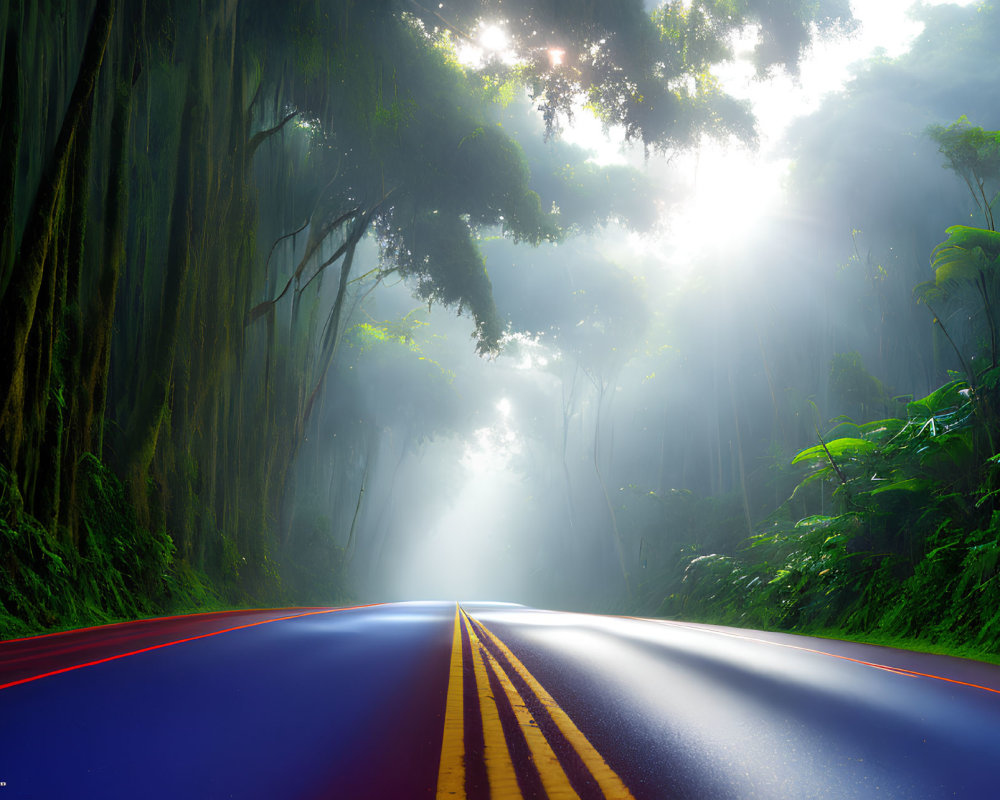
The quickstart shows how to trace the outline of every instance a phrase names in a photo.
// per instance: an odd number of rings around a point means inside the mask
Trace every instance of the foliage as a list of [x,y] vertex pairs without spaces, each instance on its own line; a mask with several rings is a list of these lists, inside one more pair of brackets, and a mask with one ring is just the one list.
[[664,599],[662,595],[662,586],[675,586],[682,582],[687,565],[693,560],[704,566],[717,557],[728,564],[746,533],[741,500],[738,496],[705,497],[688,490],[671,489],[660,493],[633,488],[633,497],[623,507],[620,515],[625,528],[639,528],[641,535],[638,551],[636,603],[640,606],[641,613],[683,616],[690,619],[696,618],[702,598],[674,593]]
[[[427,27],[474,44],[474,33],[491,16],[502,16],[511,48],[520,60],[519,73],[543,115],[549,134],[557,130],[561,120],[571,116],[574,103],[583,96],[609,126],[620,125],[628,136],[655,150],[696,144],[703,134],[753,141],[755,135],[753,121],[746,105],[721,92],[710,71],[713,65],[733,58],[728,37],[739,31],[756,31],[759,37],[754,59],[760,75],[784,66],[794,71],[814,32],[852,24],[849,5],[841,0],[775,3],[764,0],[697,0],[693,3],[672,0],[648,15],[641,0],[602,0],[590,3],[568,3],[557,0],[519,0],[501,3],[461,0],[437,7],[401,0],[399,4]],[[483,67],[489,74],[505,76],[510,68],[494,59]]]
[[290,600],[297,605],[316,606],[349,602],[350,597],[347,555],[343,547],[338,545],[331,534],[332,520],[324,515],[311,515],[307,513],[297,515],[291,537],[295,543],[294,549],[287,550],[282,565],[282,572],[291,588]]
[[[987,131],[970,123],[964,115],[948,126],[934,125],[927,127],[927,135],[939,145],[939,152],[946,158],[946,166],[964,180],[969,189],[974,201],[986,219],[988,230],[994,231],[993,205],[996,201],[1000,179],[1000,131]],[[987,183],[992,183],[995,187],[987,190]]]
[[[992,512],[993,460],[976,456],[987,425],[976,409],[979,401],[964,380],[953,380],[924,398],[908,403],[906,419],[892,418],[859,424],[843,419],[833,431],[840,434],[798,453],[791,462],[807,469],[791,498],[733,555],[708,554],[690,561],[671,601],[665,603],[660,613],[742,625],[810,631],[841,631],[911,638],[990,649],[1000,644],[1000,618],[996,611],[1000,554],[997,512]],[[795,518],[795,509],[817,505],[827,493],[833,511]]]
[[[712,548],[684,554],[684,571],[671,573],[660,587],[663,614],[706,621],[912,642],[973,646],[980,652],[996,652],[997,448],[996,247],[991,219],[997,186],[997,132],[972,126],[965,117],[953,126],[926,129],[928,119],[953,119],[964,109],[996,128],[996,63],[990,59],[1000,21],[995,3],[962,10],[945,6],[918,12],[928,25],[909,53],[894,59],[876,58],[857,71],[843,93],[792,128],[796,149],[794,210],[809,218],[804,226],[779,220],[770,231],[781,246],[762,249],[739,263],[759,266],[765,289],[741,303],[766,305],[768,318],[782,313],[776,285],[797,281],[785,320],[773,324],[784,338],[767,368],[771,395],[796,392],[812,397],[824,414],[848,413],[812,433],[809,412],[799,413],[797,431],[777,401],[774,415],[794,433],[782,442],[796,448],[785,463],[798,473],[794,492],[776,495],[767,513],[754,516],[753,535],[731,548]],[[830,252],[812,263],[836,263],[849,245],[844,232],[863,227],[868,254],[855,248],[857,281],[847,286],[847,270],[839,271],[835,285],[824,268],[774,271],[789,252]],[[727,346],[719,360],[742,365],[754,348]],[[753,383],[737,381],[735,401],[752,408]],[[889,398],[888,384],[916,393],[914,403]],[[920,281],[917,296],[936,316],[935,326],[913,301],[912,286]],[[948,181],[939,168],[941,161],[964,179]],[[981,221],[946,227],[971,215]],[[751,419],[758,429],[763,421],[759,410]]]
[[75,627],[160,614],[170,611],[219,608],[221,601],[208,587],[206,578],[176,559],[172,540],[165,532],[152,533],[139,527],[122,483],[93,456],[86,456],[81,468],[83,478],[81,519],[84,533],[80,549],[67,546],[66,540],[55,536],[28,514],[10,472],[0,466],[0,549],[4,565],[0,575],[0,638],[8,638],[54,628]]
[[[0,146],[8,169],[0,170],[0,384],[0,459],[18,490],[25,515],[42,527],[34,539],[59,543],[62,563],[72,554],[109,579],[81,585],[92,603],[120,607],[130,592],[157,604],[162,564],[175,557],[183,589],[203,570],[228,599],[275,598],[283,591],[276,561],[286,483],[357,299],[351,279],[357,251],[366,234],[375,231],[384,247],[378,278],[397,270],[411,278],[422,298],[458,306],[477,318],[479,347],[492,351],[504,332],[475,236],[480,227],[500,227],[512,238],[533,243],[561,236],[552,214],[543,211],[519,146],[492,122],[473,83],[392,4],[244,2],[232,7],[90,1],[50,15],[41,4],[17,3],[1,16],[4,69]],[[177,557],[156,546],[129,548],[114,530],[169,531]],[[90,469],[90,452],[113,466],[127,498],[104,496],[112,484]],[[49,569],[38,549],[17,570]],[[339,266],[334,293],[323,287],[323,271]]]
[[[937,246],[932,253],[932,267],[936,273],[934,279],[915,288],[916,296],[932,309],[943,307],[960,320],[964,317],[971,324],[973,335],[986,329],[986,355],[995,369],[997,363],[1000,341],[998,327],[997,304],[1000,294],[1000,234],[992,230],[959,225],[946,228],[948,239]],[[938,323],[944,328],[945,324],[940,315],[935,311]]]
[[[793,70],[812,36],[850,21],[845,0],[694,0],[661,4],[650,17],[639,0],[458,0],[437,7],[413,0],[246,0],[233,5],[92,1],[61,5],[15,2],[1,13],[4,61],[0,121],[0,603],[6,632],[128,617],[176,607],[293,598],[298,602],[336,602],[348,593],[355,524],[368,507],[390,502],[394,477],[379,488],[367,479],[383,456],[393,477],[407,452],[466,423],[450,375],[415,346],[413,321],[360,324],[366,299],[378,282],[397,273],[415,294],[474,317],[476,347],[494,352],[511,317],[561,349],[564,468],[578,371],[588,373],[600,395],[596,404],[594,463],[601,451],[608,473],[626,448],[613,457],[612,403],[623,365],[651,325],[643,291],[594,252],[576,255],[560,243],[567,234],[617,221],[631,228],[650,227],[655,187],[623,168],[598,168],[566,144],[514,130],[526,87],[549,135],[581,99],[631,138],[668,151],[710,135],[753,141],[753,121],[746,106],[723,94],[711,70],[731,57],[729,38],[737,30],[757,35],[756,68]],[[969,353],[965,377],[909,405],[893,408],[886,386],[863,366],[871,351],[835,354],[827,375],[853,419],[844,418],[795,458],[779,458],[783,447],[798,446],[833,347],[786,357],[786,371],[810,375],[792,387],[772,378],[767,340],[783,334],[757,322],[725,340],[719,319],[748,320],[737,305],[770,309],[776,280],[699,320],[714,353],[690,347],[685,366],[704,361],[706,382],[675,380],[651,405],[663,429],[671,427],[714,497],[664,489],[669,440],[660,436],[660,483],[622,506],[609,473],[607,508],[623,522],[621,562],[639,578],[636,600],[645,610],[739,623],[997,640],[996,263],[1000,254],[992,222],[998,134],[959,122],[929,131],[949,166],[966,181],[988,228],[956,226],[933,254],[934,279],[921,294],[948,327],[972,321],[952,344]],[[880,64],[858,77],[844,99],[870,128],[815,118],[833,142],[815,149],[816,176],[800,165],[803,184],[841,187],[843,208],[873,224],[887,223],[908,252],[878,267],[879,303],[893,284],[911,284],[901,264],[926,263],[922,240],[941,228],[885,194],[939,197],[935,183],[911,188],[908,155],[928,143],[879,137],[922,69],[939,72],[929,34],[897,65]],[[542,246],[529,279],[530,303],[495,304],[487,237]],[[491,12],[501,14],[522,61],[512,68],[489,61],[477,75],[454,59],[454,42],[473,39]],[[881,306],[880,329],[891,331],[893,345],[877,351],[891,365],[930,334],[900,324]],[[775,420],[769,428],[751,414],[740,371],[762,370]],[[778,497],[791,471],[804,470],[791,497],[772,514],[756,495]],[[840,225],[830,207],[803,201],[811,220]],[[957,51],[969,27],[951,26],[938,49]],[[664,398],[690,392],[686,416]],[[984,23],[977,32],[991,55],[997,38]],[[946,113],[913,112],[915,130]],[[844,169],[848,146],[863,169]]]
[[869,419],[878,412],[885,413],[890,402],[889,394],[881,381],[866,370],[860,353],[855,352],[834,354],[830,364],[830,391],[839,403],[852,415],[860,420]]
[[[997,266],[1000,261],[1000,237],[996,232],[993,209],[998,194],[997,187],[1000,176],[1000,131],[987,131],[970,123],[964,115],[947,127],[932,125],[926,132],[939,146],[939,152],[946,157],[946,166],[963,179],[985,220],[986,229],[956,224],[946,229],[947,239],[936,246],[932,254],[933,280],[922,283],[915,288],[916,297],[932,310],[936,321],[956,351],[971,380],[975,378],[962,352],[962,346],[948,330],[954,320],[969,330],[968,337],[985,339],[986,356],[995,370],[997,366],[1000,331],[996,308],[1000,283]],[[935,308],[943,308],[945,315],[940,314]]]

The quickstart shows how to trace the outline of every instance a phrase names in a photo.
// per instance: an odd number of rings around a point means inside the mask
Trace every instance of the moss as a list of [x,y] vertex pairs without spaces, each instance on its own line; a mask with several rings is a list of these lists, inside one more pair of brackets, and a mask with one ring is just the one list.
[[3,554],[0,575],[0,639],[47,631],[185,611],[219,609],[225,605],[207,577],[175,558],[173,542],[165,532],[154,533],[139,527],[122,483],[95,457],[88,454],[80,462],[81,538],[78,550],[27,514],[13,474],[0,466],[0,550]]
[[281,571],[292,588],[290,600],[296,604],[311,606],[334,605],[349,602],[353,599],[349,590],[347,575],[348,561],[344,548],[335,544],[329,534],[333,526],[332,521],[325,515],[304,513],[295,518],[289,541],[282,554]]

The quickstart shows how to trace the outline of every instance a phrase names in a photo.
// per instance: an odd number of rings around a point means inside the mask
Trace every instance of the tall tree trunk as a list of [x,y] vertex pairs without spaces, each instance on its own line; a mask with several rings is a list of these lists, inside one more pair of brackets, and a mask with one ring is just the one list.
[[162,422],[167,412],[179,320],[191,258],[190,245],[192,224],[191,211],[193,169],[192,158],[198,123],[193,75],[188,86],[181,124],[183,137],[177,158],[177,175],[170,218],[170,230],[166,261],[166,269],[159,306],[158,322],[153,324],[153,346],[147,362],[138,396],[126,427],[124,460],[128,477],[133,480],[134,499],[140,508],[145,505],[140,496],[145,492],[145,476],[153,458]]
[[21,5],[20,0],[14,0],[6,21],[4,56],[0,89],[0,298],[5,297],[5,291],[13,269],[15,226],[14,202],[21,127],[21,75],[19,30]]
[[17,462],[22,443],[25,424],[33,423],[24,417],[38,410],[25,407],[33,398],[26,397],[25,372],[27,351],[46,271],[46,265],[58,226],[57,216],[63,203],[73,146],[81,124],[90,124],[90,119],[84,121],[103,61],[114,18],[115,0],[98,0],[90,25],[79,71],[54,150],[49,157],[10,271],[10,277],[0,300],[6,312],[0,317],[0,380],[8,382],[9,388],[0,404],[0,455],[12,464]]
[[[130,83],[120,80],[116,90],[107,155],[110,166],[105,195],[105,220],[100,274],[86,313],[88,335],[85,341],[83,361],[85,401],[86,405],[80,420],[85,429],[82,450],[103,454],[103,434],[113,325],[119,281],[125,254],[126,209],[128,200],[128,145],[131,128],[132,93]],[[126,61],[130,72],[133,67]]]
[[598,396],[593,449],[593,460],[595,471],[609,514],[612,531],[612,537],[622,576],[627,598],[631,601],[632,595],[631,583],[626,565],[620,532],[617,523],[617,518],[600,465],[601,411],[608,386],[604,381],[600,381],[598,388]]
[[728,370],[728,379],[733,412],[734,425],[736,436],[738,474],[748,537],[753,534],[753,529],[745,468],[741,429],[737,398],[731,365]]
[[81,306],[81,282],[85,266],[86,240],[92,157],[92,129],[93,103],[88,101],[86,112],[87,124],[83,125],[77,138],[70,187],[68,231],[65,256],[62,268],[59,316],[57,323],[62,326],[61,343],[57,350],[61,362],[56,378],[61,399],[57,399],[51,424],[58,426],[59,465],[52,463],[51,473],[59,483],[53,490],[52,519],[57,522],[74,542],[76,538],[76,479],[86,424],[78,418],[79,408],[87,402],[79,390],[82,383],[81,361],[85,334]]

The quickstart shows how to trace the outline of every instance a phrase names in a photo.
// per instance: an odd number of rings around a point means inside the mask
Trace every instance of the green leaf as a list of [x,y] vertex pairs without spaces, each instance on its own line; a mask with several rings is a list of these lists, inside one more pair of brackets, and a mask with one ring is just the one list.
[[971,428],[966,428],[959,431],[941,434],[929,439],[918,451],[922,467],[937,465],[950,468],[964,466],[965,462],[974,454]]
[[795,528],[813,527],[820,525],[827,525],[840,519],[840,516],[816,515],[812,515],[799,520],[795,524]]
[[988,369],[979,377],[978,383],[981,388],[990,390],[995,389],[1000,385],[1000,367]]
[[829,465],[824,468],[818,469],[810,474],[799,483],[792,492],[791,499],[796,498],[799,492],[815,482],[823,480],[832,476],[834,470]]
[[860,426],[861,436],[867,440],[875,442],[884,442],[896,436],[906,425],[906,421],[898,418],[889,418],[880,420],[873,421]]
[[817,445],[801,452],[792,459],[792,464],[813,460],[821,460],[830,456],[834,458],[842,457],[852,457],[873,452],[876,448],[876,444],[864,439],[852,437],[845,437],[830,441],[825,445]]
[[875,495],[891,491],[902,491],[913,492],[926,490],[932,488],[934,484],[930,480],[919,478],[911,478],[898,481],[884,482],[877,488],[868,493],[871,495]]
[[945,244],[970,250],[974,248],[978,248],[991,259],[1000,255],[1000,232],[972,226],[955,225],[947,228],[945,232],[949,237]]
[[959,392],[968,389],[968,382],[964,380],[953,380],[922,399],[907,404],[907,413],[910,420],[921,421],[954,410],[968,402],[966,398]]
[[850,420],[846,420],[841,422],[829,431],[827,432],[826,437],[831,439],[835,438],[852,437],[860,438],[862,435],[862,427]]
[[937,286],[942,288],[955,283],[971,282],[976,280],[980,272],[985,268],[987,263],[983,251],[979,248],[968,249],[944,243],[936,248],[933,255],[932,267],[935,271],[935,281]]

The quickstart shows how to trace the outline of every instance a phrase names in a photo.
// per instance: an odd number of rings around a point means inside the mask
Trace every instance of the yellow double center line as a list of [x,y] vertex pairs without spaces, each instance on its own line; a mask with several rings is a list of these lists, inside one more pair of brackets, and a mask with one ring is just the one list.
[[[535,706],[540,706],[575,752],[590,775],[590,785],[596,784],[605,798],[612,800],[633,800],[629,790],[563,710],[502,641],[480,623],[474,625],[462,609],[456,606],[443,739],[436,798],[466,798],[466,765],[480,754],[466,752],[465,703],[476,704],[482,721],[483,749],[481,756],[485,764],[491,798],[521,798],[509,742],[505,733],[490,680],[491,673],[502,690],[513,711],[519,733],[524,738],[545,792],[551,800],[579,797],[557,755],[511,678],[515,672],[531,694]],[[464,682],[463,628],[469,639],[477,697],[465,698]],[[489,649],[477,631],[477,627],[506,662],[506,667]]]

